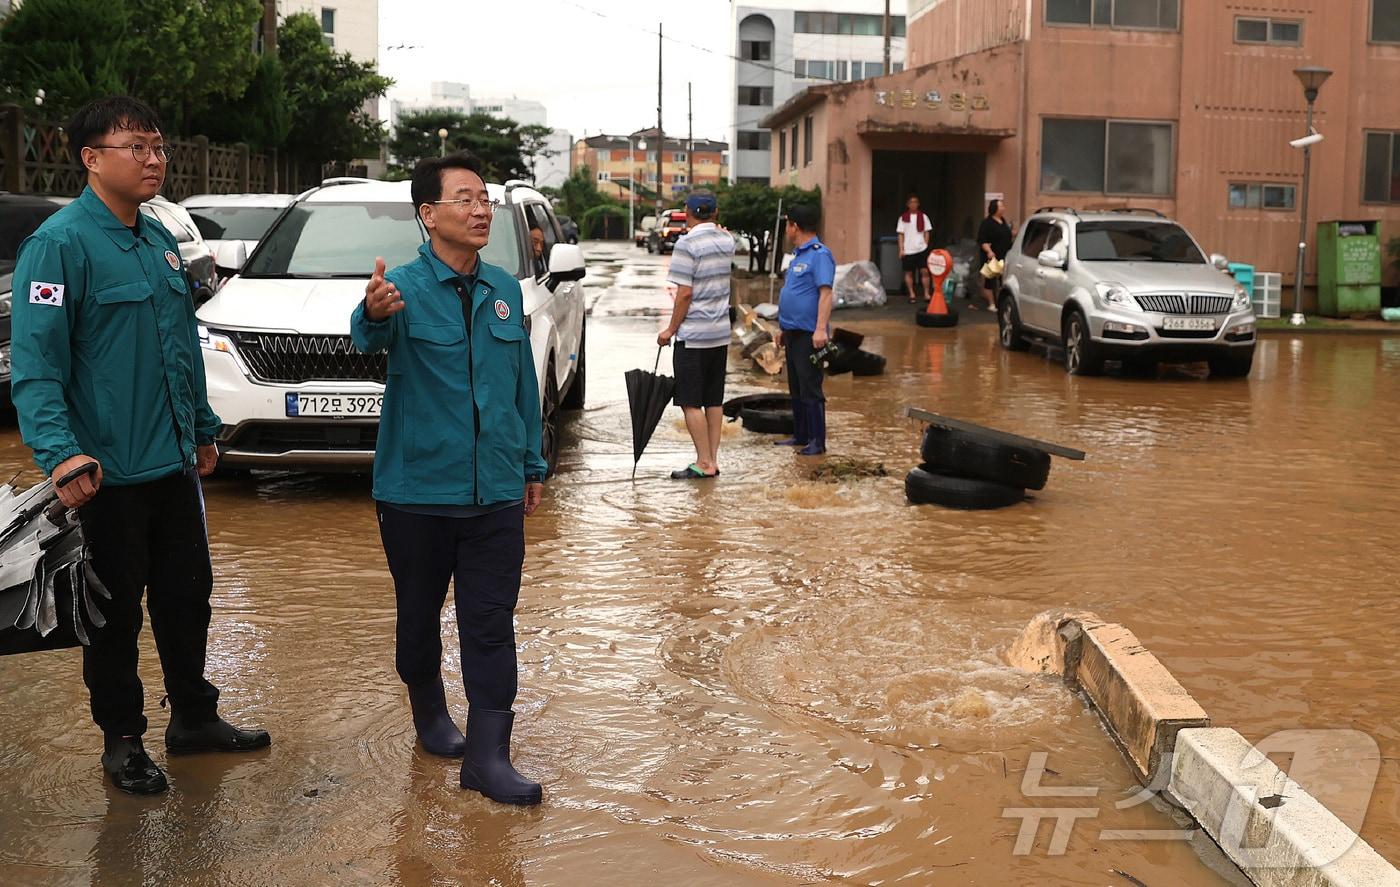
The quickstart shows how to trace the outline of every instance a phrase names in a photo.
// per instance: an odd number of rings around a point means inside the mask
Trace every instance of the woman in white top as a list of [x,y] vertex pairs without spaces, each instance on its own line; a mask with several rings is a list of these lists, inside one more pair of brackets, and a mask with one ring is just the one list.
[[927,299],[931,283],[931,276],[927,266],[931,232],[931,220],[921,212],[919,198],[911,193],[906,202],[906,212],[901,215],[896,231],[899,236],[905,285],[907,289],[910,303],[916,303],[916,292],[914,284],[914,273],[920,273],[923,294]]

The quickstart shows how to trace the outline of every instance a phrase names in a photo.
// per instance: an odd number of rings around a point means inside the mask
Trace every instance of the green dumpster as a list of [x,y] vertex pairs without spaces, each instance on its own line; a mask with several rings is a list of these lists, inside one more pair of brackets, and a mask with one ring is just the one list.
[[1381,306],[1382,250],[1379,221],[1323,221],[1318,227],[1318,293],[1320,314],[1333,317],[1377,313]]

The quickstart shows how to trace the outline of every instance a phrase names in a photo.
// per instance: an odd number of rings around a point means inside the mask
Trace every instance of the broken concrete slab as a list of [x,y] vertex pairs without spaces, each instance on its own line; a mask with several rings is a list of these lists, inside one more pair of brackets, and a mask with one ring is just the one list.
[[1083,626],[1104,624],[1102,619],[1092,612],[1052,610],[1041,613],[1034,617],[1005,653],[1005,658],[1010,666],[1032,673],[1060,675],[1073,683],[1079,660],[1078,648],[1081,642]]
[[1170,766],[1169,791],[1257,886],[1275,887],[1400,887],[1400,873],[1336,816],[1292,780],[1240,734],[1228,728],[1185,728],[1178,730]]
[[1162,762],[1172,751],[1177,733],[1183,728],[1211,726],[1204,710],[1160,662],[1144,648],[1132,632],[1119,624],[1084,625],[1078,666],[1074,673],[1079,684],[1104,719],[1143,784],[1151,784]]

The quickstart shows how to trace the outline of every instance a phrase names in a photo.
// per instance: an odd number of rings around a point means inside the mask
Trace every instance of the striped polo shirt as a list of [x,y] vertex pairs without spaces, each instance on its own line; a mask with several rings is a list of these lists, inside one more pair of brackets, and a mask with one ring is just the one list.
[[733,258],[735,250],[732,236],[712,222],[697,225],[675,243],[667,279],[672,285],[692,287],[692,300],[686,316],[675,337],[689,347],[726,347],[730,338],[730,284]]

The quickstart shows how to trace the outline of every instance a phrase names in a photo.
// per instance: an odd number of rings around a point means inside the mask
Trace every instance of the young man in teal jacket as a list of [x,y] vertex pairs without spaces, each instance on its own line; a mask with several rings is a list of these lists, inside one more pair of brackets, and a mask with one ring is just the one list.
[[244,751],[269,745],[267,732],[235,729],[217,716],[218,691],[204,676],[212,577],[199,476],[210,474],[219,459],[213,438],[221,423],[208,404],[192,299],[175,239],[161,224],[140,214],[140,204],[158,194],[167,170],[167,151],[154,110],[132,98],[107,98],[81,108],[67,129],[72,153],[87,171],[88,185],[76,201],[52,216],[21,246],[14,278],[13,329],[13,397],[23,437],[41,470],[56,480],[93,461],[96,471],[58,490],[63,504],[78,509],[96,573],[113,597],[101,605],[107,623],[83,650],[83,675],[90,692],[92,716],[104,734],[103,768],[119,790],[147,795],[167,789],[166,776],[144,751],[143,689],[137,670],[142,594],[146,599],[172,712],[165,738],[168,752]]
[[[476,156],[463,152],[419,162],[412,176],[411,197],[429,237],[415,260],[385,273],[382,258],[351,321],[354,345],[366,353],[388,351],[388,374],[374,467],[374,489],[382,540],[397,594],[396,668],[407,687],[418,739],[428,753],[464,758],[459,783],[501,803],[534,804],[541,802],[541,785],[522,778],[510,762],[509,747],[518,677],[512,615],[519,595],[525,545],[523,520],[539,505],[547,467],[540,454],[542,426],[537,378],[517,279],[479,257],[489,240],[494,210]],[[447,711],[441,669],[440,617],[449,581],[454,584],[462,669],[469,706],[465,739]]]

